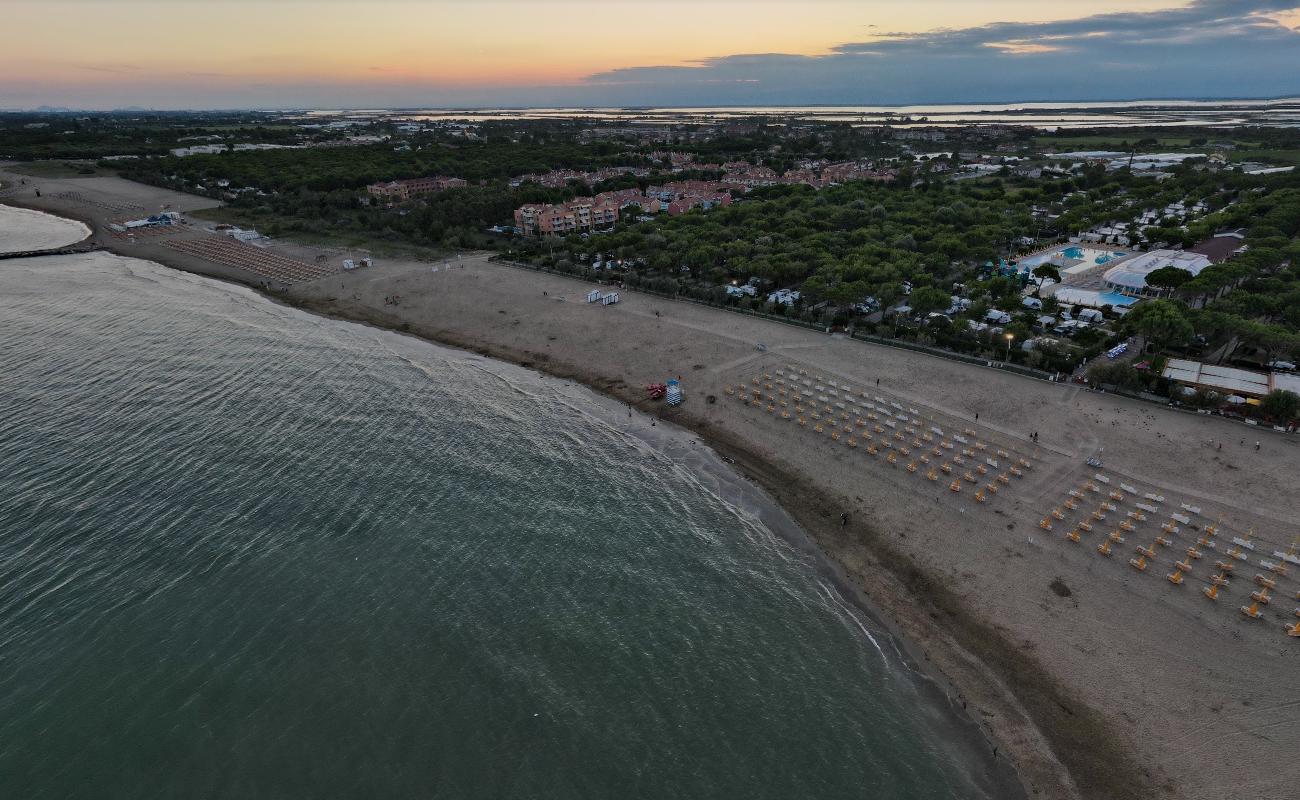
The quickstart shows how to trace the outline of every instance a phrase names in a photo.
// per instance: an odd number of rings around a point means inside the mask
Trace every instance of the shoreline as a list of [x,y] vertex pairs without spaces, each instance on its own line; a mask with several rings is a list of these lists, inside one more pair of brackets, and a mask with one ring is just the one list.
[[[111,253],[242,285],[272,300],[329,318],[366,324],[580,383],[600,395],[650,411],[639,383],[686,371],[692,399],[682,408],[657,415],[695,435],[795,520],[825,575],[863,612],[884,625],[910,660],[973,721],[1003,763],[1011,762],[1026,796],[1076,798],[1214,797],[1288,786],[1300,769],[1272,767],[1300,745],[1300,720],[1286,717],[1282,702],[1298,655],[1276,628],[1291,608],[1272,608],[1265,622],[1242,621],[1235,601],[1208,603],[1196,588],[1170,589],[1162,570],[1141,578],[1121,556],[1110,561],[1038,528],[1038,519],[1071,488],[1092,474],[1082,456],[1105,448],[1108,475],[1206,509],[1202,517],[1254,535],[1264,551],[1287,546],[1293,534],[1288,498],[1300,496],[1299,447],[1289,436],[1267,436],[1263,453],[1252,451],[1237,424],[1062,385],[760,321],[631,291],[613,311],[593,311],[580,302],[590,284],[579,279],[494,265],[474,254],[454,258],[457,268],[430,275],[434,263],[392,258],[372,268],[265,292],[254,275],[197,259],[153,242],[109,242]],[[868,387],[872,378],[886,376],[889,395],[924,407],[945,428],[981,427],[989,441],[1032,456],[1038,468],[990,508],[967,508],[945,486],[865,463],[845,449],[790,435],[791,428],[704,396],[778,358]],[[319,249],[285,240],[271,250],[308,261]],[[176,202],[174,192],[114,184],[106,188],[139,195],[147,189]],[[1044,448],[1028,444],[1030,430],[1044,430]],[[840,511],[851,511],[852,526],[840,526]],[[772,351],[755,354],[754,341],[766,342]],[[401,307],[379,302],[400,293]],[[36,209],[62,215],[58,205]]]
[[[798,533],[823,572],[857,609],[882,625],[914,667],[946,695],[949,701],[977,728],[999,758],[1007,759],[1025,797],[1075,798],[1119,796],[1077,785],[1074,774],[1056,755],[1048,734],[1008,685],[1037,684],[1044,700],[1072,717],[1100,715],[1042,677],[1048,673],[1038,662],[1011,657],[1006,664],[1016,666],[1012,673],[1000,675],[985,659],[999,648],[1010,656],[1019,649],[989,624],[974,619],[955,596],[946,593],[910,557],[888,546],[880,532],[858,520],[843,528],[828,509],[843,507],[843,499],[826,496],[797,473],[780,466],[734,437],[681,415],[660,413],[657,418],[695,435],[719,456],[731,459],[730,467],[739,478],[751,482],[797,525]],[[575,381],[600,395],[648,413],[645,400],[614,379],[558,368],[536,358],[445,334],[421,330],[399,322],[386,322],[372,314],[352,314],[331,306],[251,288],[270,299],[319,316],[371,326],[507,363],[558,379]],[[1122,759],[1117,743],[1099,749],[1099,740],[1089,737],[1088,746],[1111,765]],[[961,621],[954,633],[936,622],[942,617]],[[967,713],[971,710],[996,717],[996,724]],[[840,559],[853,551],[854,569]],[[943,596],[940,602],[925,602],[926,594]],[[873,582],[880,588],[871,594],[863,584]],[[855,533],[866,541],[849,541]],[[1140,791],[1131,797],[1150,797]]]
[[[884,629],[896,645],[899,657],[939,696],[945,698],[953,715],[989,745],[1000,768],[991,777],[997,783],[1016,787],[1020,796],[1083,797],[1068,769],[1039,746],[1027,747],[1029,740],[1045,739],[1041,730],[1028,731],[1022,727],[1011,737],[969,711],[993,708],[1000,719],[1009,713],[1027,720],[1030,716],[999,677],[975,655],[945,635],[927,647],[914,639],[918,628],[931,627],[923,615],[904,619],[897,601],[915,607],[902,575],[894,574],[883,564],[893,562],[917,570],[902,554],[894,552],[881,559],[876,554],[854,571],[832,554],[837,540],[856,533],[879,545],[881,536],[871,527],[856,520],[842,530],[824,510],[833,505],[833,498],[813,499],[819,494],[798,475],[770,462],[739,441],[705,425],[693,425],[679,415],[656,414],[656,418],[697,439],[712,452],[717,463],[764,498],[793,526],[763,518],[772,532],[814,559],[817,570],[856,610]],[[336,309],[290,297],[232,277],[192,268],[182,260],[133,254],[129,248],[109,244],[104,248],[116,256],[144,259],[168,268],[237,284],[273,302],[333,320],[361,324],[536,372],[554,379],[574,381],[601,398],[627,404],[648,415],[644,399],[631,393],[619,394],[612,379],[555,370],[526,356],[446,336],[433,335],[366,316],[339,313]],[[863,584],[870,579],[882,586],[876,596],[868,593]],[[949,615],[960,608],[957,602],[935,610]],[[934,639],[938,626],[926,636]],[[92,226],[95,239],[100,232]]]

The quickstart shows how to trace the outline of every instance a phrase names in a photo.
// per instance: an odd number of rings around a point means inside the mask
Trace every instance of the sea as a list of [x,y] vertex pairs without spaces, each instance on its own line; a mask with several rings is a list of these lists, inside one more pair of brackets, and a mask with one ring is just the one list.
[[362,122],[379,119],[440,122],[466,122],[532,120],[584,120],[647,126],[740,123],[760,118],[776,122],[835,122],[861,126],[924,127],[961,127],[971,125],[1019,125],[1051,131],[1098,127],[1137,127],[1152,128],[1182,126],[1226,128],[1252,124],[1279,127],[1300,127],[1300,98],[1205,100],[1155,100],[1078,102],[1037,102],[973,104],[802,106],[595,107],[480,108],[457,109],[341,109],[300,112],[302,120],[337,118]]
[[[782,798],[1003,798],[1020,796],[1007,765],[877,621],[843,597],[788,516],[692,436],[565,381],[394,333],[295,311],[249,289],[98,251],[0,262],[0,796],[8,798]],[[0,246],[16,217],[0,206]]]

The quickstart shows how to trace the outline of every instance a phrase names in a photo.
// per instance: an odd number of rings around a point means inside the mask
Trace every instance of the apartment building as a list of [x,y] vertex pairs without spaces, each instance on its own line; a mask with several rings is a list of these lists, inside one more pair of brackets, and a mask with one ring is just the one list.
[[405,201],[417,196],[467,186],[466,181],[459,178],[440,176],[425,177],[377,183],[368,186],[367,191],[370,196],[398,201]]
[[618,221],[621,203],[617,200],[608,198],[603,199],[587,197],[572,200],[562,204],[527,204],[514,211],[515,225],[519,233],[528,236],[566,235],[577,232],[587,232],[612,226]]

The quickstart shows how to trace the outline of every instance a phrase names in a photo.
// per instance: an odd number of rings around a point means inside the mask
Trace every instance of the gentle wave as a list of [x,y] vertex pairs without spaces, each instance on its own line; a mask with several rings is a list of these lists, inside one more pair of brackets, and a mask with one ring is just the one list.
[[0,731],[0,779],[14,797],[663,797],[973,798],[1007,796],[971,732],[818,572],[811,559],[763,524],[762,497],[707,465],[715,459],[691,441],[580,387],[392,333],[318,318],[268,302],[251,292],[143,262],[101,254],[0,262],[0,404]]

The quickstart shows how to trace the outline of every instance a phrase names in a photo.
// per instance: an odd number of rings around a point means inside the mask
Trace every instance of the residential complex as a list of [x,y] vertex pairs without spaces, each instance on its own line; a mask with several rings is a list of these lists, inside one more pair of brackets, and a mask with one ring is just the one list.
[[400,201],[405,201],[418,196],[466,186],[466,181],[459,178],[439,176],[432,176],[371,184],[366,189],[371,197]]
[[576,232],[588,232],[611,226],[618,222],[621,210],[634,205],[641,214],[653,214],[664,210],[670,215],[677,215],[695,208],[709,209],[732,204],[731,188],[745,188],[717,181],[683,181],[665,185],[648,187],[645,192],[632,188],[601,193],[591,197],[582,197],[559,204],[526,204],[514,212],[516,232],[526,236],[563,235]]
[[587,197],[575,199],[561,204],[526,204],[514,212],[515,225],[518,232],[527,236],[564,235],[576,232],[588,232],[614,225],[619,219],[620,203],[614,199],[600,199]]

